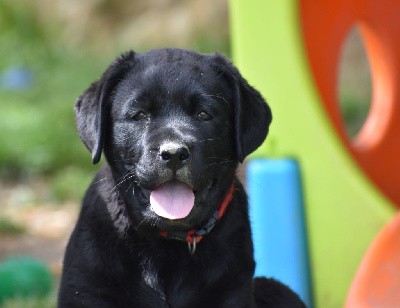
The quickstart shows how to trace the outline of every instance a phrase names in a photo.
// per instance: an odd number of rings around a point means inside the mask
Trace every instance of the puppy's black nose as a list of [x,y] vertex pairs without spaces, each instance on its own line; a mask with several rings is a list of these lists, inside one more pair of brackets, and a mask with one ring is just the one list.
[[190,157],[190,155],[189,151],[187,147],[181,144],[170,142],[172,143],[167,143],[161,146],[160,145],[159,156],[162,162],[169,168],[173,170],[176,170],[180,168],[189,161]]

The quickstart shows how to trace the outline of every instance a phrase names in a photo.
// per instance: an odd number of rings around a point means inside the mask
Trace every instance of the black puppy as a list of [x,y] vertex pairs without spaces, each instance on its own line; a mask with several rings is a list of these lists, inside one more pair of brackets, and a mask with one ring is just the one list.
[[253,285],[254,262],[246,194],[235,175],[238,164],[261,144],[266,137],[271,119],[271,112],[261,95],[246,82],[232,64],[222,55],[204,55],[190,51],[175,49],[162,49],[141,53],[128,52],[117,58],[98,81],[94,82],[77,100],[75,110],[79,134],[85,145],[91,151],[94,164],[100,161],[101,152],[105,155],[106,163],[94,179],[85,196],[80,216],[66,251],[59,295],[59,307],[248,307],[255,305],[269,307],[301,307],[302,303],[296,295],[284,286],[273,280],[259,280]]

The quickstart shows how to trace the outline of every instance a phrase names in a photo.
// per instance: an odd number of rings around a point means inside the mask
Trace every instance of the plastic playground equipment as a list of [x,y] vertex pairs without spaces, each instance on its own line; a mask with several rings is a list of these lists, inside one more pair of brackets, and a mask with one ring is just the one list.
[[373,243],[369,248],[358,270],[347,298],[346,307],[398,307],[400,302],[400,294],[399,290],[400,282],[400,255],[399,251],[400,243],[400,216],[398,213],[395,218],[385,226],[376,238]]
[[0,308],[2,305],[4,300],[16,298],[38,297],[43,297],[49,294],[53,285],[53,277],[46,265],[40,261],[27,256],[23,257],[10,257],[0,263]]
[[[333,1],[323,0],[252,0],[246,1],[230,0],[234,61],[249,81],[262,92],[271,106],[274,117],[269,138],[252,158],[289,158],[298,163],[300,172],[299,180],[302,191],[298,195],[300,207],[304,204],[305,220],[300,214],[296,217],[305,223],[302,235],[292,229],[286,231],[307,247],[296,250],[303,259],[303,249],[309,250],[310,280],[304,272],[308,271],[307,262],[296,263],[306,269],[292,271],[303,274],[301,285],[307,285],[303,290],[297,290],[291,279],[287,280],[284,265],[272,264],[273,272],[267,272],[290,285],[308,304],[319,307],[365,307],[400,306],[399,294],[390,290],[400,290],[400,279],[395,279],[377,265],[384,264],[398,274],[400,267],[399,247],[400,219],[394,218],[400,204],[400,122],[396,118],[400,113],[400,38],[400,1],[346,0]],[[370,113],[362,129],[353,141],[346,135],[338,101],[337,80],[340,55],[346,36],[355,25],[360,28],[371,68],[373,94]],[[252,220],[262,220],[269,215],[291,219],[303,211],[282,206],[279,199],[271,198],[278,190],[263,186],[272,172],[267,170],[264,177],[255,171],[254,163],[261,164],[260,159],[250,163],[248,181],[251,207],[257,207],[257,214],[252,213]],[[269,244],[265,232],[254,223],[253,228],[258,274],[272,258],[265,253]],[[254,197],[253,190],[258,187],[266,198]],[[288,190],[285,195],[296,193],[287,184]],[[255,241],[264,237],[266,241]]]

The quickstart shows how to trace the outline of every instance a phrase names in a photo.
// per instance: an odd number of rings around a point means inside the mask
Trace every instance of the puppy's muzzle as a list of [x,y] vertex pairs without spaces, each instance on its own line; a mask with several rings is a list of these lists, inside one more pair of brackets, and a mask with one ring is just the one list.
[[158,157],[162,164],[163,164],[167,167],[173,171],[177,171],[184,166],[190,161],[190,153],[188,148],[184,144],[172,142],[168,142],[161,145],[159,149],[159,153]]

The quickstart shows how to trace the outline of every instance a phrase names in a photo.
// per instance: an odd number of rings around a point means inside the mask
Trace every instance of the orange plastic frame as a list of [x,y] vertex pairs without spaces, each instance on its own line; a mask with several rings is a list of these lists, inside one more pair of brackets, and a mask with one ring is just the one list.
[[400,255],[399,251],[400,243],[400,213],[393,220],[384,227],[372,244],[364,258],[360,266],[350,289],[346,303],[346,307],[350,308],[357,307],[399,307],[400,303]]
[[[301,20],[306,48],[317,87],[324,103],[324,107],[338,134],[352,156],[365,173],[372,181],[396,206],[400,208],[400,92],[400,1],[396,0],[304,0],[300,2]],[[365,45],[371,69],[373,92],[370,113],[364,125],[355,140],[350,140],[345,131],[338,100],[338,71],[340,54],[344,40],[349,31],[354,26],[359,26]]]

